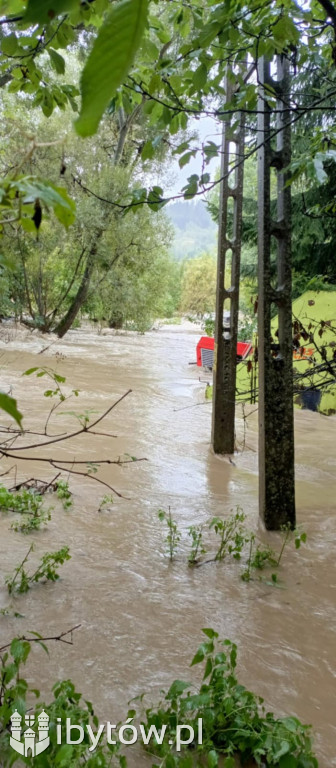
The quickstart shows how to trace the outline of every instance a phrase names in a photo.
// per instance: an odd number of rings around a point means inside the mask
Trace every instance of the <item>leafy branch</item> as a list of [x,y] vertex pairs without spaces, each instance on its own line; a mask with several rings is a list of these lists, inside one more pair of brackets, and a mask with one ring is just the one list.
[[31,553],[34,548],[34,544],[31,544],[30,548],[22,561],[15,570],[13,576],[6,579],[6,582],[9,594],[16,593],[25,593],[30,589],[32,585],[44,579],[48,581],[53,581],[59,580],[58,567],[71,558],[68,546],[63,547],[58,551],[47,553],[43,555],[37,568],[30,575],[25,569],[25,565]]
[[[57,635],[47,636],[42,636],[35,632],[33,637],[27,637],[23,635],[15,639],[21,642],[25,642],[30,644],[35,643],[54,641],[62,642],[66,644],[73,645],[73,633],[81,627],[81,624],[79,624],[74,626],[70,629],[64,631]],[[13,640],[0,647],[0,653],[2,653],[11,647]]]

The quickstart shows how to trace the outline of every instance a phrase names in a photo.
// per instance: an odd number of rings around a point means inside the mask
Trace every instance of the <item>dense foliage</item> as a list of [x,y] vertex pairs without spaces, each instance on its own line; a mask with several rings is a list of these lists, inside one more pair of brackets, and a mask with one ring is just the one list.
[[[112,115],[104,121],[97,136],[84,143],[72,133],[70,120],[55,113],[47,120],[39,113],[32,115],[24,104],[14,113],[13,98],[8,96],[2,102],[3,149],[0,161],[4,174],[12,156],[19,159],[22,170],[49,178],[49,184],[62,193],[64,201],[69,200],[74,212],[66,227],[50,216],[49,208],[38,198],[40,220],[36,228],[37,201],[23,206],[24,212],[19,223],[4,227],[2,242],[2,266],[0,278],[0,313],[4,316],[13,314],[21,320],[44,331],[55,331],[61,336],[69,329],[80,311],[88,312],[94,317],[105,317],[107,322],[119,316],[121,326],[126,319],[142,328],[151,324],[156,316],[174,313],[179,298],[175,291],[176,265],[168,258],[168,243],[171,237],[170,221],[160,212],[153,215],[147,208],[139,207],[129,216],[94,196],[85,193],[85,185],[95,184],[96,194],[103,198],[115,195],[125,196],[130,184],[143,172],[137,168],[140,126],[134,126],[123,146],[122,161],[115,161],[116,144],[120,136],[116,120]],[[22,130],[34,132],[35,150],[27,154]]]
[[[182,193],[186,199],[203,192],[211,182],[206,166],[211,158],[218,154],[219,147],[210,138],[198,148],[191,136],[182,141],[179,132],[187,128],[189,119],[206,115],[225,120],[225,115],[242,107],[247,111],[249,130],[255,131],[257,84],[255,69],[258,56],[283,53],[291,58],[294,73],[301,72],[293,99],[293,122],[300,123],[307,114],[315,114],[320,118],[313,123],[311,141],[302,148],[295,169],[295,174],[314,174],[323,182],[323,160],[332,154],[334,127],[328,125],[327,143],[323,115],[332,102],[335,91],[334,30],[336,11],[330,0],[318,0],[299,6],[293,1],[257,4],[241,0],[229,6],[212,0],[194,0],[187,4],[165,3],[160,0],[123,0],[118,2],[65,0],[57,4],[28,0],[26,5],[19,0],[2,0],[2,31],[1,84],[25,97],[36,106],[40,106],[47,117],[56,109],[64,109],[69,104],[75,111],[79,109],[77,94],[81,96],[80,112],[76,127],[81,136],[94,133],[106,109],[118,112],[123,130],[127,129],[135,110],[146,114],[154,133],[143,142],[141,150],[143,160],[153,159],[162,143],[168,141],[171,151],[178,154],[182,168],[199,151],[203,158],[202,173],[191,175]],[[223,66],[228,62],[234,67],[248,58],[247,76],[235,75],[239,88],[224,109]],[[149,191],[146,187],[133,191],[133,203],[147,201],[154,208],[160,205],[163,195],[161,187],[154,185]],[[80,77],[67,71],[68,55],[76,47],[84,63]],[[308,71],[313,86],[309,92],[302,87],[302,79]],[[253,138],[250,147],[256,148]]]
[[[34,758],[26,757],[25,764],[39,768],[53,766],[76,768],[80,765],[90,768],[127,767],[128,762],[122,744],[130,743],[138,727],[148,751],[148,764],[165,768],[191,768],[206,765],[210,768],[222,765],[226,768],[235,768],[237,756],[244,761],[252,759],[251,765],[273,768],[317,768],[318,764],[313,754],[310,727],[304,725],[295,717],[276,718],[273,713],[265,711],[262,698],[247,690],[236,677],[237,646],[229,640],[219,640],[218,635],[213,629],[207,628],[202,630],[205,636],[190,665],[204,664],[203,680],[198,690],[187,681],[175,680],[158,706],[143,707],[143,695],[132,701],[132,705],[140,703],[141,711],[131,708],[127,714],[127,725],[115,726],[114,738],[106,743],[98,719],[90,702],[84,700],[70,679],[56,683],[53,689],[54,699],[49,703],[42,702],[39,690],[31,690],[28,681],[22,677],[22,668],[28,660],[32,642],[37,642],[47,651],[43,637],[37,635],[29,640],[15,638],[10,645],[1,649],[0,730],[1,755],[4,767],[18,763],[14,752],[10,753],[8,727],[12,711],[16,709],[23,716],[32,693],[36,699],[36,710],[47,712],[50,719],[51,744],[46,753]],[[72,724],[82,727],[83,741],[74,745],[64,743],[64,724],[67,717]],[[57,719],[62,721],[63,743],[58,743]],[[196,741],[190,746],[187,735],[192,728]],[[123,734],[125,741],[118,740],[117,733]],[[202,721],[202,734],[200,739],[200,721]],[[91,747],[96,739],[96,748]],[[141,723],[137,726],[140,715]]]
[[[196,120],[205,117],[219,121],[243,108],[246,113],[247,133],[246,158],[256,153],[257,88],[256,68],[258,56],[282,53],[290,58],[293,78],[292,110],[296,141],[291,173],[296,184],[294,199],[294,242],[295,268],[309,277],[316,272],[335,280],[332,252],[334,217],[334,129],[333,120],[335,85],[334,41],[336,12],[331,2],[313,0],[302,7],[291,1],[260,4],[241,1],[230,6],[209,0],[194,0],[187,4],[154,0],[91,0],[64,0],[55,7],[53,2],[3,0],[0,5],[1,46],[0,85],[16,101],[5,105],[5,136],[2,154],[2,226],[10,243],[3,254],[3,269],[16,274],[1,282],[0,298],[4,315],[10,312],[13,302],[19,315],[27,314],[34,324],[63,336],[87,302],[96,288],[104,283],[104,295],[115,303],[115,291],[110,289],[115,263],[144,264],[139,253],[149,249],[132,234],[152,227],[153,251],[164,253],[167,239],[158,244],[156,220],[151,225],[143,212],[144,203],[155,213],[168,201],[158,172],[164,160],[178,159],[180,169],[198,157],[200,172],[191,174],[178,196],[187,200],[219,186],[218,179],[211,179],[211,161],[220,154],[220,146],[210,135],[201,141],[195,132]],[[148,280],[142,283],[143,268],[115,281],[122,287],[117,300],[126,295],[124,308],[112,307],[112,314],[145,326],[151,321],[138,303],[130,319],[128,307],[134,305],[134,294],[144,293],[143,307],[148,303]],[[226,63],[233,68],[236,87],[229,103],[222,86]],[[74,125],[79,136],[97,136],[85,142],[74,138],[66,109],[80,113]],[[255,223],[255,197],[246,196],[246,218]],[[52,219],[44,226],[52,211],[68,232],[62,235]],[[177,307],[169,289],[158,303]],[[93,314],[107,316],[99,293],[99,305]],[[240,66],[247,61],[247,72],[243,75]],[[29,110],[30,122],[19,112]],[[123,218],[130,205],[135,213]],[[70,139],[65,148],[62,141],[66,134]],[[39,245],[33,241],[36,231],[39,235]]]

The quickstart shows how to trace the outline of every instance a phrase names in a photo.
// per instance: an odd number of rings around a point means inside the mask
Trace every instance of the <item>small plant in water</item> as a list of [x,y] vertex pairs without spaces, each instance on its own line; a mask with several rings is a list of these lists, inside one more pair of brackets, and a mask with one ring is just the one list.
[[[93,752],[88,750],[94,741],[98,726],[98,720],[91,702],[83,699],[70,679],[55,682],[49,701],[44,701],[39,691],[31,682],[31,672],[27,680],[24,671],[24,667],[30,654],[32,646],[38,647],[48,654],[48,647],[51,641],[56,641],[58,645],[63,642],[72,644],[72,633],[77,627],[67,632],[63,632],[57,636],[45,638],[38,632],[29,632],[30,637],[16,637],[0,651],[1,684],[0,707],[0,744],[1,766],[24,766],[28,768],[80,768],[127,768],[127,757],[121,754],[124,749],[117,736],[113,744],[106,744],[104,739],[99,739]],[[38,757],[33,757],[30,750],[23,760],[14,752],[9,742],[11,721],[10,717],[16,709],[22,714],[45,711],[49,715],[52,734],[47,752]],[[65,727],[62,736],[62,744],[56,743],[55,723],[65,723],[67,718],[82,728],[86,736],[81,744],[75,741],[72,745],[66,744]],[[87,727],[92,734],[92,740],[87,737]]]
[[43,555],[37,568],[30,574],[24,569],[30,554],[35,546],[32,544],[23,560],[14,572],[13,576],[6,579],[6,583],[9,593],[25,593],[30,589],[33,584],[42,580],[51,581],[55,581],[59,579],[58,569],[65,561],[70,559],[69,548],[66,546],[57,551]]
[[276,563],[277,567],[279,566],[286,546],[294,537],[295,547],[297,549],[299,549],[302,543],[306,543],[307,539],[306,533],[302,531],[298,528],[292,530],[289,524],[281,527],[282,535],[283,539],[282,544],[278,558]]
[[[318,763],[313,753],[310,727],[302,724],[295,716],[277,718],[263,708],[263,699],[240,684],[236,676],[237,646],[229,640],[220,640],[217,632],[210,628],[202,629],[205,636],[190,665],[204,664],[203,683],[195,690],[193,683],[175,679],[159,706],[145,708],[144,727],[147,734],[151,727],[158,733],[164,733],[164,738],[150,743],[150,752],[158,756],[155,765],[161,768],[193,768],[197,766],[232,768],[239,765],[267,766],[271,768],[318,768]],[[179,724],[189,727],[194,736],[193,745],[185,746],[179,742]],[[202,722],[202,738],[199,739],[200,722]]]
[[[301,544],[306,542],[307,538],[306,533],[298,529],[292,530],[288,524],[281,527],[282,542],[279,555],[273,549],[266,545],[259,544],[255,545],[256,541],[256,535],[251,532],[249,540],[249,554],[245,570],[241,577],[245,581],[251,581],[252,577],[251,573],[252,569],[263,570],[267,567],[279,568],[285,548],[290,541],[294,538],[296,550],[300,548]],[[267,580],[265,583],[272,585],[278,584],[278,575],[274,571],[271,575],[271,580]]]
[[72,497],[72,493],[69,488],[69,483],[65,480],[58,480],[56,484],[56,494],[58,498],[62,501],[63,508],[66,510],[71,508],[73,504]]
[[18,519],[11,524],[12,529],[18,532],[26,533],[30,533],[39,530],[41,527],[41,525],[47,525],[51,518],[51,507],[46,511],[42,506],[39,510],[24,516],[20,519]]
[[240,559],[242,550],[247,539],[243,524],[245,520],[245,515],[240,508],[237,508],[237,512],[231,515],[225,520],[218,517],[214,517],[209,524],[209,529],[213,528],[219,537],[219,545],[214,559],[221,562],[229,553],[236,559]]
[[41,525],[46,525],[51,518],[51,507],[47,511],[43,506],[43,497],[32,490],[25,489],[12,492],[7,489],[3,486],[0,486],[0,510],[7,512],[18,513],[21,517],[17,519],[11,524],[11,528],[16,531],[27,533],[41,529]]
[[256,538],[255,534],[251,532],[249,542],[249,553],[246,565],[246,569],[243,573],[241,577],[244,581],[248,581],[252,580],[251,569],[262,570],[269,565],[276,566],[277,562],[275,552],[268,546],[263,547],[260,543],[255,546]]
[[170,560],[172,561],[174,557],[179,543],[181,539],[181,534],[178,529],[176,521],[172,518],[170,506],[168,509],[168,513],[165,511],[160,509],[158,512],[158,517],[161,522],[165,522],[168,528],[168,533],[166,537],[165,541],[168,546],[168,551]]
[[191,549],[190,554],[188,560],[189,565],[191,566],[196,564],[201,556],[207,552],[203,544],[203,529],[201,525],[196,526],[190,526],[188,530],[188,534],[191,538]]
[[105,494],[107,495],[104,495],[99,505],[98,512],[100,512],[104,507],[112,505],[114,502],[113,496],[111,495]]

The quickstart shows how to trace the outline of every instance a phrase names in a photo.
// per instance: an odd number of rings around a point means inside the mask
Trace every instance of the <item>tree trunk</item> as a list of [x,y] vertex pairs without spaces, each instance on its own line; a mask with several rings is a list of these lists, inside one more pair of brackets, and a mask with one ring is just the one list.
[[87,297],[91,279],[95,264],[95,254],[96,256],[99,241],[102,235],[102,231],[99,231],[89,253],[85,269],[80,286],[67,312],[53,330],[57,334],[59,338],[63,337],[71,327],[79,312]]
[[[89,253],[83,277],[75,297],[69,309],[65,315],[58,323],[53,330],[61,339],[71,327],[87,297],[94,268],[95,260],[99,241],[104,231],[99,229]],[[136,106],[131,115],[126,118],[122,108],[119,113],[119,140],[117,146],[113,163],[114,167],[121,163],[124,151],[126,140],[133,122],[141,111],[142,104]],[[106,229],[109,216],[107,213],[106,218]]]

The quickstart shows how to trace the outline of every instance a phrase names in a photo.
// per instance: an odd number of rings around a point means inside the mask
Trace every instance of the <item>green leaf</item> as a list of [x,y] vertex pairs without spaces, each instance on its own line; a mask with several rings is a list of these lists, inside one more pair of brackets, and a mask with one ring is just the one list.
[[[285,755],[280,759],[279,764],[279,768],[297,768],[298,764],[297,758],[292,755]],[[299,765],[304,765],[304,764],[300,762]]]
[[47,117],[50,117],[53,111],[54,107],[54,100],[52,95],[49,90],[45,87],[44,86],[43,93],[42,110],[44,115]]
[[175,135],[179,132],[180,128],[180,122],[179,115],[175,115],[170,121],[169,126],[169,131],[171,135]]
[[205,669],[203,677],[203,679],[205,679],[211,674],[213,665],[212,663],[212,659],[209,657],[206,662]]
[[218,633],[216,632],[211,628],[203,628],[202,631],[205,635],[211,639],[218,638]]
[[205,656],[205,652],[202,646],[201,645],[197,652],[193,658],[190,666],[192,666],[202,662],[203,661]]
[[110,13],[98,34],[81,76],[81,92],[82,100],[80,116],[76,122],[77,132],[83,137],[93,135],[97,129],[102,115],[127,74],[141,41],[147,20],[148,0],[122,0],[118,2],[114,2]]
[[38,643],[43,649],[49,657],[49,650],[45,643],[43,641],[41,634],[34,631],[31,631],[31,635],[32,633],[37,639]]
[[28,369],[21,375],[25,375],[27,376],[31,375],[40,369],[38,367],[34,367],[29,369]]
[[73,747],[70,745],[63,744],[57,752],[55,759],[55,766],[58,766],[66,768],[69,764],[69,760],[73,757]]
[[163,191],[161,187],[155,186],[149,191],[147,200],[150,204],[151,210],[157,211],[166,204],[162,197]]
[[[194,768],[195,764],[195,762],[192,755],[185,754],[180,756],[179,759],[178,768]],[[154,768],[154,767],[155,766],[151,767]]]
[[15,399],[4,393],[0,393],[0,408],[12,417],[16,422],[21,429],[21,424],[23,416],[17,409],[17,402]]
[[168,754],[165,760],[165,768],[176,768],[177,764],[177,758],[175,758],[172,754]]
[[9,56],[13,56],[16,52],[18,48],[18,42],[16,37],[15,34],[11,34],[6,37],[3,38],[1,42],[1,50],[4,55]]
[[8,686],[8,685],[16,676],[18,670],[17,665],[18,664],[13,663],[5,666],[3,672],[3,680],[5,685]]
[[179,167],[182,168],[187,164],[188,164],[191,158],[195,156],[195,152],[193,151],[189,151],[180,157],[179,162]]
[[218,764],[218,755],[216,751],[215,750],[211,750],[208,754],[208,760],[207,762],[208,768],[216,768],[216,767]]
[[[158,48],[154,43],[154,42],[149,39],[145,41],[144,46],[144,51],[149,59],[150,59],[152,64],[153,59],[155,61],[159,58],[159,54],[160,52]],[[160,83],[160,78],[159,81]]]
[[174,155],[184,153],[185,151],[189,149],[190,143],[189,145],[189,140],[186,141],[182,143],[172,151],[173,156]]
[[207,81],[208,73],[207,67],[203,64],[201,64],[194,73],[193,78],[193,82],[195,86],[196,89],[198,90],[203,88]]
[[46,22],[51,21],[56,17],[67,12],[69,12],[79,7],[79,0],[28,0],[26,13],[24,19],[28,22],[43,24]]
[[28,642],[21,640],[17,638],[14,638],[11,643],[10,647],[10,651],[16,663],[25,663],[26,660],[30,652],[30,645]]
[[13,79],[12,82],[9,83],[8,87],[8,91],[12,93],[18,92],[21,88],[22,87],[22,83],[21,80],[17,80]]
[[22,80],[23,78],[23,72],[21,68],[19,67],[15,67],[15,68],[11,70],[11,74],[14,79],[18,80]]
[[167,44],[171,39],[171,33],[169,29],[165,29],[164,27],[161,27],[161,29],[157,31],[157,35],[159,39],[163,44]]
[[168,699],[173,699],[181,695],[184,691],[185,690],[191,687],[191,684],[180,680],[175,680],[170,687],[166,697]]
[[197,193],[198,189],[198,183],[199,179],[198,175],[194,174],[188,178],[188,185],[186,185],[183,189],[184,194],[184,198],[187,199],[194,197]]
[[286,45],[290,42],[296,44],[298,41],[299,34],[293,21],[293,20],[286,16],[281,16],[274,26],[273,31],[274,38],[277,42],[281,44]]
[[232,667],[235,668],[236,664],[237,655],[237,651],[236,647],[233,647],[230,653],[230,662]]
[[32,233],[36,233],[36,228],[34,222],[29,218],[23,217],[20,221],[20,223],[23,229],[27,232]]
[[297,732],[299,725],[300,727],[300,722],[297,718],[289,716],[280,719],[279,722],[281,722],[286,729],[291,733],[295,734]]
[[291,749],[291,746],[289,742],[283,740],[281,743],[279,750],[273,755],[273,759],[275,763],[277,763],[281,757],[289,753]]
[[313,161],[315,171],[318,182],[321,184],[325,183],[328,179],[328,176],[325,170],[324,171],[323,157],[319,152],[315,157]]
[[54,212],[59,221],[67,228],[75,222],[76,216],[76,205],[74,200],[69,197],[65,189],[61,187],[54,187],[55,191],[59,194],[63,201],[54,205]]
[[141,157],[143,161],[144,161],[148,159],[152,159],[154,156],[154,148],[151,140],[148,140],[144,145],[141,152]]
[[47,48],[50,57],[51,63],[57,74],[64,74],[65,70],[65,61],[63,57],[52,48]]

